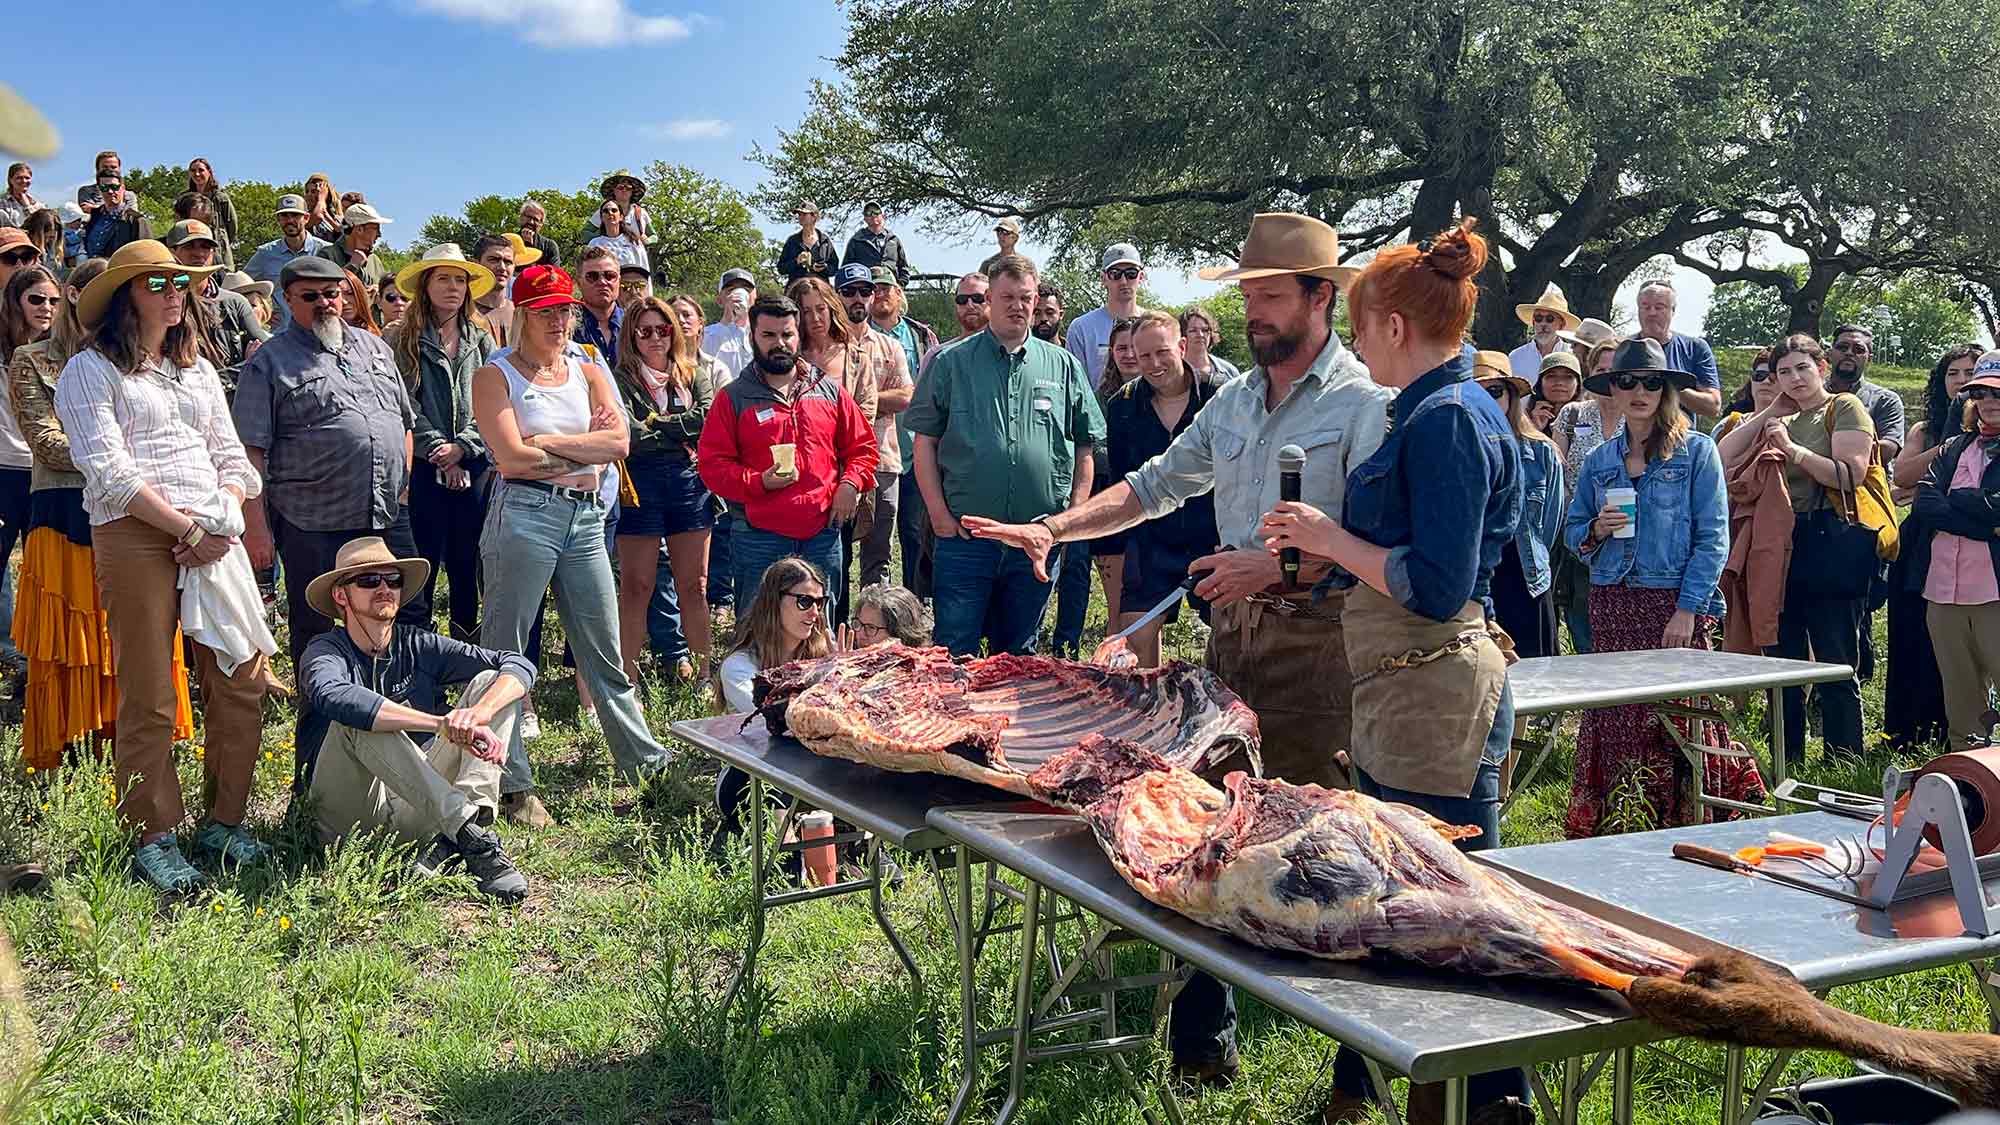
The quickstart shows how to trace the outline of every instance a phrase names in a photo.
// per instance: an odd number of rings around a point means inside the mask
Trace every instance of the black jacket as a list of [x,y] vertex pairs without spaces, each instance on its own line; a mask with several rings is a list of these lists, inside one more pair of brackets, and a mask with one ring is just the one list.
[[[785,242],[776,262],[778,271],[786,278],[787,284],[807,276],[818,277],[831,283],[840,265],[840,261],[830,236],[821,231],[813,247],[807,249],[803,244],[800,232],[795,231]],[[805,261],[801,262],[801,255],[805,255]]]
[[865,227],[850,238],[845,251],[844,260],[846,264],[858,263],[871,267],[882,265],[892,270],[899,286],[907,286],[910,268],[904,248],[898,236],[885,228],[879,236]]
[[1903,525],[1906,532],[1915,524],[1918,531],[1904,541],[1901,558],[1909,560],[1905,573],[1906,589],[1921,593],[1927,580],[1934,536],[1939,532],[1948,532],[1988,544],[1996,570],[2000,570],[2000,457],[1987,464],[1979,488],[1949,489],[1961,458],[1979,438],[1976,433],[1963,433],[1949,440],[1920,483],[1910,516]]

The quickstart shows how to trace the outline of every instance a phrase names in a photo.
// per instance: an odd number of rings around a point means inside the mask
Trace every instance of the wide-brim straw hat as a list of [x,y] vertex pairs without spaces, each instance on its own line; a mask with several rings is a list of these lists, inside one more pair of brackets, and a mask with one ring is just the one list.
[[1584,318],[1574,330],[1560,330],[1557,334],[1559,338],[1573,345],[1582,347],[1588,350],[1616,340],[1621,336],[1617,329],[1606,322],[1596,318]]
[[396,285],[405,297],[415,300],[423,273],[436,268],[455,268],[463,271],[468,275],[470,297],[476,299],[490,292],[496,283],[494,276],[487,268],[466,258],[461,248],[456,243],[439,243],[427,249],[422,258],[402,268],[395,276]]
[[1610,378],[1620,374],[1656,374],[1665,376],[1669,384],[1681,390],[1692,389],[1697,381],[1692,373],[1668,367],[1663,347],[1656,341],[1644,336],[1628,339],[1620,343],[1614,353],[1611,369],[1591,375],[1584,380],[1585,389],[1601,395],[1611,393]]
[[1538,301],[1516,305],[1516,313],[1522,323],[1532,327],[1534,311],[1554,311],[1561,319],[1560,330],[1576,332],[1583,320],[1570,311],[1565,295],[1557,285],[1549,283]]
[[1199,269],[1200,278],[1211,281],[1241,281],[1274,276],[1313,276],[1332,281],[1343,292],[1361,272],[1359,268],[1340,265],[1338,234],[1330,225],[1310,216],[1293,213],[1260,213],[1253,217],[1237,266]]
[[0,83],[0,151],[32,160],[46,159],[53,156],[60,146],[60,136],[44,115],[7,85]]
[[622,181],[630,186],[632,193],[631,202],[636,203],[642,200],[646,190],[645,183],[627,172],[621,171],[606,177],[600,185],[600,197],[607,200],[612,198],[613,188]]
[[336,554],[334,568],[312,580],[307,587],[306,599],[310,607],[330,620],[338,619],[339,611],[331,598],[331,589],[354,574],[395,566],[402,574],[405,598],[428,581],[431,565],[422,558],[398,558],[378,535],[354,539],[343,545]]
[[542,253],[539,247],[529,245],[517,232],[505,232],[503,236],[513,247],[515,269],[519,269],[540,261]]
[[254,293],[270,299],[274,291],[273,282],[256,280],[241,270],[226,273],[220,278],[221,288],[246,296]]
[[195,284],[222,271],[222,266],[196,267],[186,266],[177,261],[165,245],[157,240],[145,239],[127,243],[112,254],[106,269],[88,283],[78,298],[76,310],[79,321],[85,328],[94,329],[101,323],[116,292],[133,279],[151,273],[188,274]]
[[1504,353],[1482,349],[1474,354],[1473,361],[1472,380],[1478,383],[1504,382],[1513,388],[1518,396],[1526,396],[1531,390],[1528,381],[1514,374],[1509,357]]

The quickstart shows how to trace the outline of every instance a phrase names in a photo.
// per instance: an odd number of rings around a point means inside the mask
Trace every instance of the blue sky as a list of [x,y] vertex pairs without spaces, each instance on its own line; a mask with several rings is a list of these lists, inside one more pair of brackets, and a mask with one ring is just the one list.
[[[432,214],[454,212],[470,197],[548,187],[575,191],[604,170],[662,159],[687,165],[748,191],[762,171],[748,160],[753,143],[775,146],[777,129],[797,126],[810,79],[838,77],[830,59],[844,44],[844,13],[832,0],[659,5],[650,0],[322,0],[310,3],[191,1],[169,5],[117,0],[64,11],[89,12],[88,65],[71,50],[16,50],[6,79],[51,117],[65,141],[58,158],[36,164],[36,195],[55,199],[90,176],[94,152],[116,147],[129,169],[208,156],[222,179],[296,180],[323,169],[341,190],[360,190],[396,223],[384,233],[402,247]],[[917,268],[938,272],[970,270],[993,248],[989,232],[969,228],[962,243],[941,242],[898,226]],[[1678,271],[1682,330],[1698,330],[1709,287],[1698,274]],[[1213,293],[1216,287],[1182,274],[1155,271],[1149,286],[1169,300],[1182,301]],[[780,237],[793,226],[789,216],[758,216],[768,235]]]

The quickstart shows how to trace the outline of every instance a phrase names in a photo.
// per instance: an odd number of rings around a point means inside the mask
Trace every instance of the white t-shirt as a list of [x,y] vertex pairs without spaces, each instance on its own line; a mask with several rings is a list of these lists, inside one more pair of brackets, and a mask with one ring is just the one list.
[[1108,361],[1108,347],[1110,335],[1117,319],[1105,307],[1099,307],[1074,319],[1067,329],[1065,347],[1085,366],[1093,392],[1098,388],[1102,372]]
[[[11,406],[11,396],[0,394],[0,468],[19,469],[31,469],[33,465],[32,453],[20,431]],[[0,566],[5,566],[4,560],[0,560]]]
[[601,246],[610,249],[619,262],[621,266],[634,266],[650,270],[649,256],[645,247],[641,244],[627,237],[616,237],[600,235],[590,240],[589,245],[593,247]]
[[729,379],[734,379],[754,358],[746,327],[721,322],[704,326],[701,350],[713,357],[723,366]]

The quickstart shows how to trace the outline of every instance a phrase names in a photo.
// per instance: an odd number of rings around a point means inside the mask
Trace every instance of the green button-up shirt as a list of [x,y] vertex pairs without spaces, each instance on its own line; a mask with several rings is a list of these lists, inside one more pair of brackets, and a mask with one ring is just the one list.
[[905,416],[911,433],[937,438],[937,456],[945,498],[954,516],[975,515],[1007,522],[1027,522],[1068,508],[1079,448],[1098,445],[1105,439],[1105,423],[1083,367],[1067,351],[1030,336],[1021,348],[1009,354],[987,329],[936,355]]

